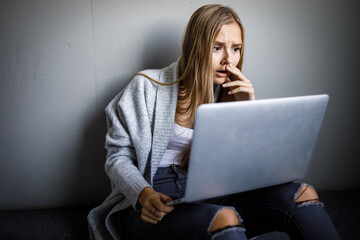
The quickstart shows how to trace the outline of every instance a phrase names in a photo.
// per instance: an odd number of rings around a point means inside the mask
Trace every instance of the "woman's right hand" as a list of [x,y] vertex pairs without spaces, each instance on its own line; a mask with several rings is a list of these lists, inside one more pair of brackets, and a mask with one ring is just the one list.
[[173,206],[168,206],[164,204],[168,202],[173,200],[169,197],[161,193],[155,191],[151,188],[146,186],[140,194],[138,200],[140,204],[142,207],[141,219],[149,223],[155,224],[162,220],[163,217],[167,214],[171,212],[174,208]]

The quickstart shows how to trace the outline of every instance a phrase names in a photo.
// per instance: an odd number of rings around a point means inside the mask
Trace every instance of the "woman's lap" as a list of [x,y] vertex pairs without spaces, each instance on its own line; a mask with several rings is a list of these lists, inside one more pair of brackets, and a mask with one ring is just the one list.
[[[127,239],[143,239],[146,237],[153,239],[210,239],[209,228],[214,218],[219,211],[228,207],[212,203],[205,203],[203,200],[195,203],[188,203],[176,205],[173,211],[165,216],[161,221],[154,225],[140,219],[141,212],[135,212],[133,208],[131,207],[121,212],[119,219],[119,223],[122,227]],[[185,190],[186,176],[182,174],[176,174],[180,171],[173,167],[169,168],[159,168],[154,178],[154,182],[153,186],[154,190],[169,196],[174,199],[183,197]]]
[[238,212],[243,220],[247,236],[252,237],[272,231],[280,231],[287,232],[291,239],[340,239],[321,201],[301,204],[296,203],[296,199],[302,186],[308,184],[296,183],[288,183],[275,186],[213,199],[208,200],[205,202],[229,206],[233,206]]
[[[178,205],[157,224],[147,223],[140,219],[141,212],[135,212],[131,206],[120,213],[119,224],[124,227],[127,239],[142,239],[146,237],[153,239],[210,239],[210,235],[208,231],[213,219],[220,210],[230,206],[235,208],[241,217],[240,219],[246,227],[246,236],[251,237],[271,231],[286,231],[289,235],[295,239],[301,239],[304,235],[309,237],[318,235],[322,228],[326,227],[331,227],[332,223],[322,205],[322,203],[299,206],[295,204],[295,196],[302,185],[299,183],[290,183],[266,188],[197,202]],[[182,197],[185,189],[186,177],[179,173],[177,169],[173,167],[172,168],[160,169],[154,177],[154,190],[161,192],[173,198]],[[336,240],[336,230],[332,234]],[[319,223],[326,223],[323,226]]]
[[120,224],[124,227],[125,231],[126,239],[145,239],[146,237],[149,239],[194,239],[210,239],[209,226],[218,212],[226,207],[219,205],[208,203],[188,203],[177,205],[172,212],[166,215],[161,221],[156,224],[150,224],[140,219],[141,212],[135,212],[131,206],[123,212],[121,217]]
[[242,193],[207,200],[204,202],[228,206],[233,206],[237,211],[243,220],[243,223],[246,229],[246,234],[248,237],[252,237],[272,231],[287,231],[289,226],[286,221],[289,215],[291,215],[291,211],[295,206],[295,202],[293,205],[293,197],[300,185],[299,183],[290,183]]

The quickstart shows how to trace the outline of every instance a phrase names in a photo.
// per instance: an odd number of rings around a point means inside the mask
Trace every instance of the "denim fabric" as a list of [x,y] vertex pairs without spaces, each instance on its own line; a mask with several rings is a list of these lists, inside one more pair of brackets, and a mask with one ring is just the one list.
[[211,240],[221,240],[238,239],[246,239],[245,231],[244,229],[234,228],[230,228],[218,233],[212,235],[212,236]]
[[[141,212],[136,212],[131,206],[119,214],[119,221],[121,232],[125,235],[125,239],[200,239],[245,239],[269,232],[274,231],[280,231],[285,232],[289,235],[291,239],[340,239],[327,213],[322,204],[308,204],[305,206],[297,206],[294,201],[294,196],[302,185],[299,183],[290,183],[242,193],[191,203],[176,205],[173,211],[165,216],[158,224],[150,224],[140,219]],[[153,185],[154,190],[162,193],[174,199],[176,199],[184,196],[186,184],[186,174],[182,173],[176,166],[171,166],[164,168],[159,168],[154,176]],[[212,236],[209,230],[212,222],[219,211],[226,207],[233,207],[240,214],[239,219],[245,225],[246,233],[244,228],[237,229],[231,229]]]

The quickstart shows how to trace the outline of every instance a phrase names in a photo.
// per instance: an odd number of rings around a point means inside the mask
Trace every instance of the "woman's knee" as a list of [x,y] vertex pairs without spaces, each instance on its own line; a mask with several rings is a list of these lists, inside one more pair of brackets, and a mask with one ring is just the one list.
[[236,211],[232,208],[225,208],[221,210],[215,215],[215,216],[214,220],[212,222],[210,228],[209,226],[209,231],[212,232],[231,226],[239,226],[241,223],[238,215]]
[[307,184],[302,184],[297,191],[294,196],[294,200],[297,206],[298,205],[299,205],[311,203],[318,203],[320,202],[319,197],[315,189],[311,186]]

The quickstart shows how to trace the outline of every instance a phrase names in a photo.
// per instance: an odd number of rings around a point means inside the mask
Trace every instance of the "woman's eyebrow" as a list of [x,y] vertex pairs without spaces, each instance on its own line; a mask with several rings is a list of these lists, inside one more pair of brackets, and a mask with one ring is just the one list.
[[213,44],[218,45],[224,45],[224,42],[219,41],[215,41],[215,43]]
[[[220,45],[221,46],[225,45],[225,43],[220,41],[215,41],[214,45],[215,44],[216,45]],[[242,43],[237,43],[232,45],[234,47],[241,47],[242,45]]]

